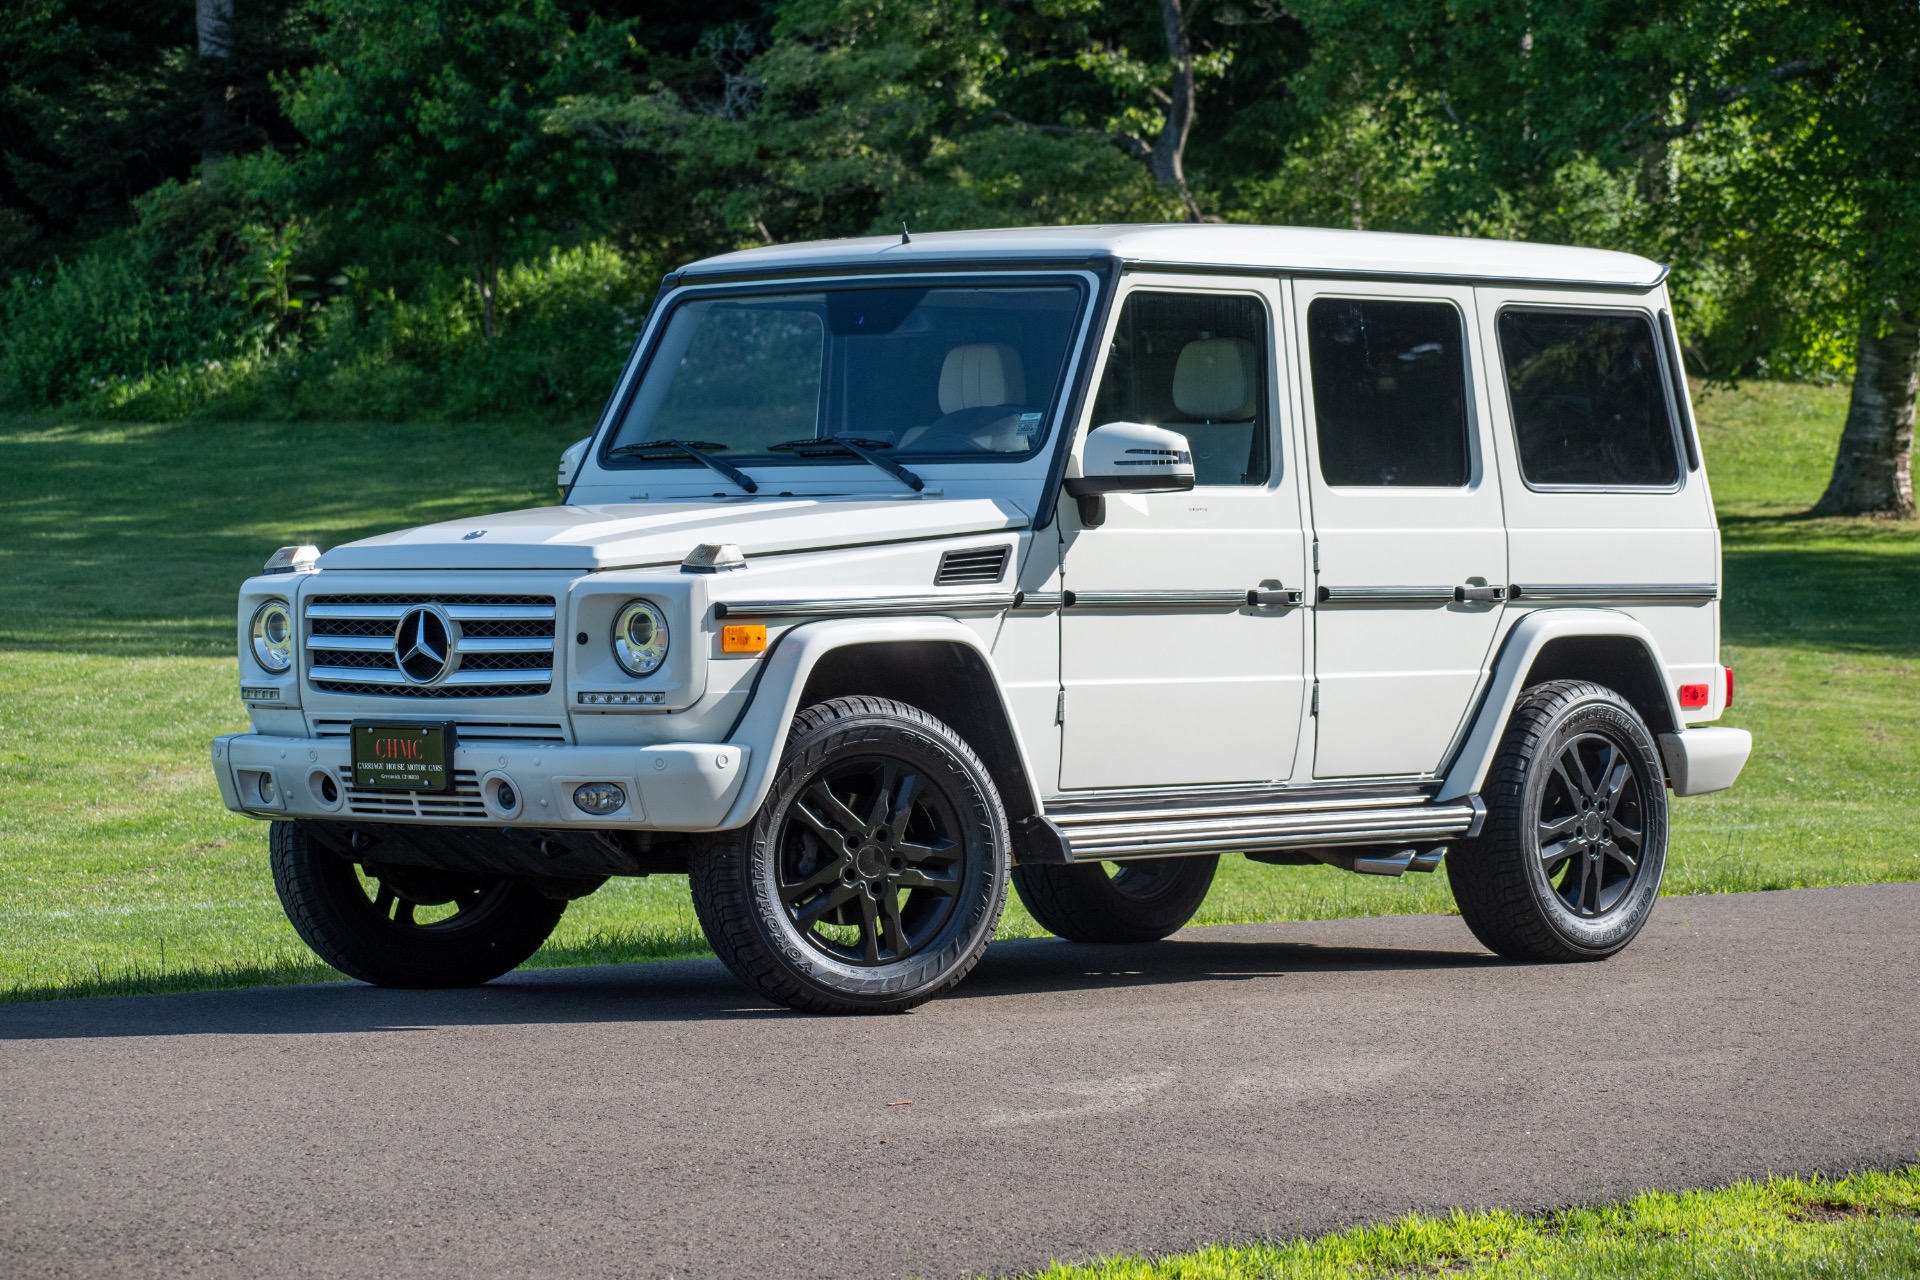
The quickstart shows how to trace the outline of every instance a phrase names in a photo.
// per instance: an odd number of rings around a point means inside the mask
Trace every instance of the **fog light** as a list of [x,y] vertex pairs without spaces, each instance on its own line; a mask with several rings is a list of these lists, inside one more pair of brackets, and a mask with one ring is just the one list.
[[259,777],[257,787],[260,800],[264,803],[270,805],[275,802],[276,794],[274,783],[271,775],[263,773]]
[[623,788],[613,783],[600,782],[583,784],[576,788],[573,795],[574,804],[584,812],[596,815],[604,815],[612,813],[624,806],[626,798]]

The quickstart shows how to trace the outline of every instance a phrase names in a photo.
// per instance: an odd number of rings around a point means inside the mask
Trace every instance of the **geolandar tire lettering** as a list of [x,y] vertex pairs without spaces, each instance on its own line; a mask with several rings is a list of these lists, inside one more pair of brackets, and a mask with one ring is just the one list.
[[1667,850],[1668,812],[1663,768],[1652,734],[1632,706],[1614,690],[1584,681],[1554,681],[1527,690],[1515,708],[1484,792],[1489,816],[1481,838],[1461,846],[1446,864],[1458,906],[1473,933],[1487,948],[1507,958],[1536,961],[1604,959],[1627,946],[1645,924],[1657,899]]
[[699,840],[689,871],[696,910],[713,949],[735,974],[768,998],[806,1012],[893,1012],[912,1007],[954,986],[971,970],[991,938],[1004,905],[1008,880],[1008,829],[1000,799],[979,756],[945,724],[919,710],[884,698],[854,697],[824,702],[797,715],[768,798],[750,826]]

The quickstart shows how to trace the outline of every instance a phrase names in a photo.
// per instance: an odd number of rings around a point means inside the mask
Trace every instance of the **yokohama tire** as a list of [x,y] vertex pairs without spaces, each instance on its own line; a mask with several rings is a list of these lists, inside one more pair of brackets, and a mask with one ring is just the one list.
[[769,999],[806,1013],[881,1013],[905,1010],[947,991],[967,976],[991,939],[1006,900],[1009,832],[1000,800],[982,761],[949,727],[918,709],[886,699],[850,696],[809,707],[796,716],[767,798],[749,826],[701,838],[690,861],[691,894],[704,931],[719,956],[736,975]]
[[1511,959],[1549,962],[1604,959],[1627,946],[1649,918],[1659,890],[1667,848],[1668,816],[1664,769],[1652,735],[1631,705],[1613,690],[1587,682],[1556,681],[1525,690],[1515,708],[1482,796],[1489,808],[1482,837],[1459,847],[1445,862],[1457,903],[1472,933],[1493,952]]
[[[275,821],[271,831],[271,866],[276,889],[293,927],[321,959],[351,977],[382,986],[408,988],[475,986],[507,973],[528,959],[551,934],[567,906],[515,881],[465,877],[411,868],[391,868],[370,899],[352,862],[312,843],[298,822]],[[413,902],[433,906],[455,904],[456,914],[434,924],[412,924]]]
[[1017,866],[1012,875],[1021,900],[1038,923],[1057,936],[1082,943],[1138,943],[1162,940],[1186,924],[1202,903],[1217,870],[1217,854],[1191,857],[1153,859],[1119,864],[1111,870],[1101,863]]

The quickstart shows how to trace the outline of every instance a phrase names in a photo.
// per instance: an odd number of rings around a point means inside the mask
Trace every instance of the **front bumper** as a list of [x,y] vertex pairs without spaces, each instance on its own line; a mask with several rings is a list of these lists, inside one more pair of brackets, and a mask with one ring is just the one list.
[[[453,788],[443,793],[372,791],[353,788],[349,741],[344,738],[305,738],[250,734],[221,735],[212,746],[212,764],[225,805],[232,811],[266,819],[298,818],[446,826],[557,828],[686,832],[719,830],[747,775],[748,749],[731,743],[616,747],[490,742],[469,747],[455,743]],[[627,803],[611,814],[593,815],[574,805],[574,790],[585,782],[613,782],[623,789]]]

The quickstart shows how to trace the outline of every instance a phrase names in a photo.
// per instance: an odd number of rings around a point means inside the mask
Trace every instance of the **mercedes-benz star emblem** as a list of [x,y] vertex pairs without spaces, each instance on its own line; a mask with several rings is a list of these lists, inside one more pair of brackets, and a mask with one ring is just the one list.
[[415,685],[431,685],[443,679],[454,670],[457,637],[450,619],[439,607],[429,605],[413,608],[403,615],[394,639],[394,652],[397,665],[404,677]]

